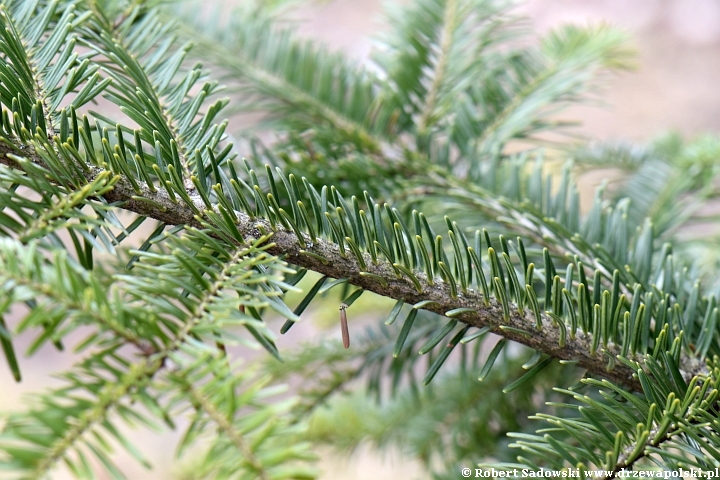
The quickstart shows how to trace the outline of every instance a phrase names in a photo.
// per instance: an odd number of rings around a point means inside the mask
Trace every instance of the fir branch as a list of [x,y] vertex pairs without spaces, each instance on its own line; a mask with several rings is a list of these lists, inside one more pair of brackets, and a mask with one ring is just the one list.
[[[640,386],[633,370],[621,364],[608,371],[608,367],[622,350],[613,344],[595,351],[591,336],[579,332],[562,342],[555,320],[546,314],[541,314],[540,329],[536,328],[537,320],[531,311],[520,312],[515,304],[510,302],[504,307],[502,302],[494,298],[486,299],[478,292],[469,290],[459,297],[455,294],[451,284],[437,280],[431,284],[422,272],[415,272],[420,289],[405,277],[398,277],[393,269],[386,264],[375,264],[367,253],[363,255],[367,270],[372,276],[360,274],[363,270],[355,258],[342,253],[337,244],[320,239],[314,241],[305,234],[303,242],[309,246],[303,250],[296,234],[291,230],[276,230],[269,221],[252,217],[242,212],[235,212],[238,232],[245,238],[259,238],[272,231],[272,243],[267,249],[267,253],[280,256],[293,265],[313,270],[333,278],[347,278],[349,283],[384,296],[403,300],[409,304],[430,301],[423,309],[442,315],[457,308],[468,309],[477,313],[464,313],[457,318],[466,324],[478,327],[491,326],[492,332],[523,344],[559,359],[576,360],[579,365],[596,375],[603,376],[634,390],[638,390]],[[194,211],[205,211],[205,203],[199,195],[189,195],[195,210],[186,204],[173,202],[164,190],[151,191],[145,186],[141,186],[142,194],[138,196],[129,182],[121,180],[103,197],[109,202],[116,202],[125,209],[173,225],[203,226]],[[688,380],[700,367],[698,361],[687,360],[681,367]],[[16,162],[6,155],[0,158],[0,163],[15,167]],[[103,170],[94,168],[86,179],[91,182]],[[9,154],[7,147],[0,145],[0,153]],[[386,282],[378,282],[375,276],[384,278]],[[25,153],[32,158],[27,147]],[[149,200],[141,201],[138,197]]]
[[[226,101],[207,106],[204,99],[218,90],[215,81],[197,86],[204,73],[199,65],[185,71],[186,46],[177,49],[171,30],[145,2],[9,1],[0,8],[0,134],[1,232],[8,240],[0,312],[24,300],[32,309],[18,329],[44,328],[31,349],[61,338],[88,322],[97,329],[79,346],[96,348],[81,370],[65,374],[71,385],[43,397],[43,407],[13,418],[2,431],[8,465],[36,477],[46,475],[61,458],[77,475],[93,476],[81,449],[84,444],[117,476],[121,475],[90,437],[104,428],[126,446],[108,419],[110,412],[129,413],[122,400],[140,398],[151,411],[169,418],[145,387],[168,364],[170,403],[200,407],[183,443],[189,443],[211,423],[222,432],[202,468],[224,477],[248,466],[263,478],[274,478],[289,460],[305,460],[303,448],[284,450],[295,427],[267,422],[259,431],[252,415],[234,416],[257,407],[259,417],[288,411],[263,401],[259,383],[244,390],[245,406],[234,402],[243,376],[232,371],[219,341],[234,334],[225,326],[244,326],[269,353],[280,357],[261,312],[267,307],[287,318],[284,334],[329,278],[335,278],[322,291],[341,284],[361,287],[345,301],[350,305],[365,289],[398,300],[391,321],[407,302],[411,307],[394,348],[394,389],[416,361],[405,359],[422,339],[421,355],[431,352],[454,330],[451,339],[431,361],[424,383],[429,382],[456,346],[473,341],[490,331],[504,337],[491,352],[479,376],[485,379],[508,338],[536,349],[525,374],[502,391],[518,389],[557,357],[612,381],[584,378],[594,393],[572,397],[580,417],[570,419],[537,414],[558,428],[517,435],[516,447],[538,454],[539,465],[598,464],[615,473],[643,458],[661,457],[666,465],[707,465],[705,455],[720,461],[717,414],[718,370],[708,358],[720,354],[717,299],[703,294],[694,276],[674,262],[669,244],[658,250],[651,222],[627,221],[627,200],[605,209],[599,201],[580,227],[579,195],[565,175],[556,195],[540,173],[524,184],[518,169],[498,171],[506,143],[556,125],[547,115],[585,92],[593,73],[622,65],[626,52],[615,30],[565,28],[549,35],[540,50],[512,46],[502,5],[491,0],[420,0],[403,14],[382,76],[356,68],[309,45],[303,46],[260,16],[237,28],[246,66],[230,60],[233,46],[207,39],[207,47],[254,92],[257,107],[272,110],[287,128],[291,157],[328,151],[333,159],[371,154],[373,162],[390,161],[417,174],[428,164],[445,165],[432,186],[448,197],[469,197],[495,226],[534,236],[542,251],[476,229],[472,247],[463,228],[446,216],[447,236],[435,235],[433,221],[414,210],[411,218],[365,194],[347,201],[333,185],[317,190],[312,182],[269,168],[261,180],[246,162],[249,182],[237,176],[232,145],[224,144],[226,123],[211,124]],[[151,238],[135,252],[127,269],[115,264],[114,274],[92,265],[92,248],[103,242],[110,251],[147,217],[162,222],[152,241],[169,225],[177,225],[151,253]],[[372,359],[367,348],[357,353],[367,359],[358,368],[336,369],[300,413],[304,415],[372,364],[371,383],[379,384],[385,357]],[[76,108],[94,99],[111,84],[106,94],[139,128],[131,129],[94,112],[96,127],[77,119]],[[309,269],[325,274],[293,313],[280,299]],[[2,326],[3,350],[18,375],[10,333]],[[413,327],[420,309],[450,318]],[[142,215],[125,229],[113,212],[122,209]],[[133,363],[116,352],[130,343],[145,357]],[[74,263],[57,231],[68,231],[79,256]],[[509,189],[484,188],[509,172]],[[551,249],[566,269],[564,278],[557,274]],[[487,184],[478,189],[450,173]],[[284,281],[279,275],[293,273],[284,261],[302,268]],[[22,198],[24,188],[41,197],[38,201]],[[58,112],[66,95],[78,102]],[[275,435],[263,451],[256,446]],[[188,368],[183,355],[198,361]],[[470,325],[484,328],[467,336]]]
[[[298,116],[305,117],[299,129],[327,127],[344,139],[356,139],[361,150],[377,153],[388,146],[383,134],[390,135],[390,124],[383,129],[366,119],[370,105],[379,86],[377,77],[363,68],[354,66],[321,48],[294,38],[292,28],[276,28],[263,10],[249,7],[231,13],[226,23],[208,25],[202,21],[198,7],[180,13],[193,31],[186,33],[198,43],[198,49],[203,58],[210,58],[214,64],[224,69],[229,81],[240,84],[240,92],[255,96],[258,100],[253,109],[276,111],[276,117],[282,121],[294,122]],[[288,68],[289,61],[300,65]],[[325,87],[318,92],[318,85]]]
[[520,449],[533,456],[518,457],[519,464],[501,464],[498,468],[563,468],[567,466],[583,468],[601,468],[607,473],[606,478],[614,478],[624,469],[630,469],[645,458],[655,462],[661,457],[665,468],[707,468],[709,455],[720,459],[716,429],[719,372],[713,361],[709,361],[707,372],[692,378],[688,386],[679,380],[679,373],[674,358],[678,352],[664,351],[666,345],[644,358],[644,365],[621,357],[619,361],[636,370],[642,384],[642,393],[629,393],[621,386],[608,381],[585,378],[581,383],[596,387],[597,395],[591,393],[584,395],[577,390],[555,389],[574,398],[574,403],[547,402],[547,404],[576,412],[576,415],[540,413],[530,418],[534,420],[544,420],[552,426],[548,429],[537,429],[536,434],[512,433],[508,436],[518,439],[511,447]]
[[96,322],[100,325],[104,326],[114,334],[125,342],[136,346],[142,352],[147,352],[147,344],[145,340],[140,337],[134,332],[118,324],[112,314],[108,315],[108,312],[89,310],[87,306],[77,301],[68,298],[50,284],[44,283],[37,278],[32,278],[32,274],[23,274],[9,267],[8,262],[0,258],[0,266],[4,267],[0,277],[11,282],[17,287],[25,287],[32,291],[38,296],[43,296],[53,300],[58,305],[62,305],[66,310],[79,312]]
[[[534,128],[538,130],[562,124],[558,121],[545,123],[544,118],[560,109],[561,104],[579,100],[591,84],[590,81],[595,73],[607,68],[629,68],[632,51],[625,46],[626,40],[622,33],[605,25],[583,29],[571,25],[567,25],[549,33],[543,41],[543,47],[539,53],[541,64],[531,77],[501,110],[496,113],[477,138],[472,140],[475,156],[481,158],[483,154],[495,154],[494,149],[502,148],[510,139],[528,137]],[[476,162],[471,170],[471,178],[478,179],[479,173]]]
[[120,382],[108,382],[95,403],[93,408],[82,413],[75,425],[53,444],[39,462],[33,472],[32,476],[27,478],[43,478],[55,464],[58,461],[65,457],[67,451],[73,448],[79,439],[96,425],[105,421],[110,410],[115,406],[147,378],[152,376],[164,365],[161,358],[151,359],[147,358],[131,366],[128,372],[124,374]]
[[[642,442],[631,443],[624,448],[618,457],[611,475],[605,478],[616,478],[623,469],[631,471],[634,465],[658,451],[665,444],[674,440],[676,436],[682,435],[683,429],[687,427],[706,428],[707,424],[702,425],[708,411],[694,403],[686,412],[664,412],[664,415],[669,415],[673,419],[669,427],[660,422],[652,428],[648,430],[646,440]],[[703,383],[698,377],[694,377],[689,385],[698,385]],[[676,445],[669,445],[667,449],[672,449]],[[704,407],[708,407],[706,401]],[[714,417],[714,412],[710,414]]]
[[[612,278],[612,269],[598,259],[610,257],[609,252],[598,252],[603,247],[599,244],[591,245],[581,236],[556,219],[558,215],[553,215],[548,205],[539,209],[534,205],[527,205],[477,185],[471,181],[457,179],[442,169],[427,164],[427,175],[423,180],[422,185],[409,192],[408,197],[422,199],[437,197],[449,197],[458,200],[465,209],[469,204],[488,218],[492,218],[518,234],[534,240],[546,247],[559,258],[578,258],[590,274],[594,268],[601,270],[605,279]],[[618,259],[614,265],[623,275],[627,273],[618,267],[626,263],[626,259]],[[645,287],[649,286],[644,279],[640,279]],[[565,199],[560,199],[564,206]],[[631,277],[627,275],[628,283]],[[637,281],[637,276],[631,279]]]
[[[278,398],[285,390],[276,384],[269,386],[270,376],[256,376],[256,369],[246,364],[231,364],[225,352],[208,350],[204,345],[188,344],[170,358],[174,364],[165,377],[170,396],[168,400],[169,409],[174,410],[176,415],[188,414],[191,420],[178,447],[178,457],[188,452],[197,466],[193,469],[197,478],[315,479],[318,474],[302,465],[315,458],[308,450],[309,444],[298,437],[305,431],[305,424],[287,422],[286,416],[294,403],[293,399],[286,400]],[[198,456],[198,447],[204,451]]]
[[28,224],[25,229],[19,237],[21,241],[26,242],[33,238],[44,236],[54,229],[54,222],[65,226],[67,219],[67,214],[72,210],[79,210],[87,204],[89,199],[99,197],[113,189],[113,183],[119,179],[118,177],[113,177],[112,172],[106,171],[97,175],[93,182],[90,182],[81,189],[77,191],[68,193],[65,197],[61,199]]
[[637,444],[632,444],[625,447],[619,457],[611,474],[605,477],[609,479],[616,478],[618,473],[625,469],[632,469],[633,465],[645,458],[651,453],[646,450],[650,447],[658,447],[671,439],[673,434],[679,430],[678,426],[672,427],[657,440],[654,439],[662,429],[662,425],[657,425],[648,432],[648,439],[641,448],[640,454],[637,454]]
[[218,427],[232,442],[242,454],[244,456],[244,460],[248,463],[260,480],[270,480],[269,474],[255,454],[248,441],[216,407],[209,399],[190,382],[184,381],[184,389],[189,395],[192,402],[205,412]]
[[432,82],[426,94],[417,124],[418,135],[425,135],[433,114],[439,91],[443,84],[447,68],[448,58],[453,41],[453,37],[458,20],[457,18],[458,0],[448,0],[444,7],[445,11],[440,36],[438,57],[435,63]]
[[[43,107],[42,114],[45,120],[46,127],[50,136],[54,135],[52,118],[49,112],[51,111],[49,104],[48,94],[44,86],[39,72],[37,66],[37,61],[32,55],[32,51],[26,49],[27,59],[27,64],[25,66],[32,77],[33,84],[32,86],[33,94],[40,102]],[[2,16],[3,22],[9,25],[8,31],[18,34],[18,39],[24,46],[29,44],[26,38],[19,34],[23,29],[14,21],[12,16],[7,11],[4,5],[0,11],[0,16]],[[54,9],[54,4],[49,7]],[[18,64],[16,68],[20,67]]]
[[57,461],[65,456],[66,452],[74,447],[77,441],[95,425],[104,421],[111,409],[115,406],[144,380],[154,377],[166,364],[166,360],[175,352],[179,350],[193,331],[209,314],[208,309],[236,263],[248,254],[248,248],[240,246],[232,256],[231,261],[226,262],[217,278],[202,294],[202,298],[190,316],[175,335],[174,339],[156,352],[144,350],[149,356],[141,361],[130,365],[127,371],[119,382],[108,382],[98,397],[95,408],[81,415],[77,423],[52,445],[36,466],[33,478],[41,478]]
[[[220,100],[210,107],[206,113],[197,115],[204,99],[217,91],[217,82],[201,83],[197,93],[191,92],[203,76],[200,64],[184,73],[181,68],[191,44],[182,45],[171,55],[160,56],[150,47],[166,36],[160,54],[174,46],[177,38],[172,33],[174,23],[161,24],[155,11],[147,12],[140,6],[134,6],[126,11],[118,22],[112,22],[103,15],[97,13],[83,31],[81,41],[94,51],[96,56],[108,58],[98,61],[113,81],[106,97],[117,105],[141,127],[139,131],[145,141],[153,147],[158,139],[169,158],[177,154],[181,177],[185,179],[185,188],[192,191],[194,187],[189,178],[201,168],[195,164],[200,161],[209,162],[208,147],[214,152],[223,134],[224,126],[210,124],[214,117],[228,101]],[[116,124],[96,112],[94,116],[115,126]],[[142,95],[144,100],[139,108],[136,103]],[[184,75],[179,81],[175,79],[181,71]]]

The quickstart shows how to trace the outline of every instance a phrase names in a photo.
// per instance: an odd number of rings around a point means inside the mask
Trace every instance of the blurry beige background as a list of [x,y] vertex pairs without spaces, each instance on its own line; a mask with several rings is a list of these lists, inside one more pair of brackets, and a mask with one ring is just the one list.
[[[576,107],[564,113],[561,117],[583,121],[578,131],[590,139],[620,139],[644,141],[664,131],[675,130],[688,137],[702,133],[720,131],[720,89],[717,84],[720,73],[720,0],[532,0],[519,7],[531,20],[538,31],[542,32],[563,22],[590,23],[605,21],[627,29],[632,35],[639,54],[637,71],[616,76],[610,80],[602,96],[606,103],[603,107]],[[382,21],[382,2],[378,0],[337,0],[322,2],[302,9],[300,30],[303,35],[316,39],[361,61],[371,52],[373,35],[384,27]],[[323,480],[379,480],[429,478],[418,466],[398,452],[377,453],[363,447],[350,458],[342,457],[327,451],[320,451]],[[36,390],[58,383],[48,375],[73,362],[69,355],[46,349],[30,359],[22,361],[23,383],[16,386],[4,365],[0,365],[0,410],[16,409],[22,406],[22,393]],[[150,473],[121,456],[119,462],[130,479],[167,480],[182,478],[181,467],[172,460],[178,434],[158,434],[140,431],[131,434],[140,450],[145,451],[155,467]],[[304,330],[297,328],[293,339],[280,341],[281,350],[304,338],[331,333],[309,330],[306,323]],[[28,344],[28,338],[19,338],[16,346],[22,351]],[[221,6],[243,0],[207,3]]]
[[[593,139],[621,138],[642,141],[668,130],[676,130],[686,135],[718,130],[720,126],[720,87],[718,83],[720,71],[720,0],[532,0],[521,3],[518,10],[529,16],[539,34],[563,23],[583,24],[605,22],[621,27],[631,33],[639,54],[637,71],[620,75],[611,80],[604,92],[605,108],[585,107],[572,109],[561,116],[583,121],[581,132]],[[371,35],[383,28],[382,9],[385,2],[380,0],[335,0],[305,9],[305,20],[300,31],[308,37],[318,39],[359,59],[366,58],[372,49]]]

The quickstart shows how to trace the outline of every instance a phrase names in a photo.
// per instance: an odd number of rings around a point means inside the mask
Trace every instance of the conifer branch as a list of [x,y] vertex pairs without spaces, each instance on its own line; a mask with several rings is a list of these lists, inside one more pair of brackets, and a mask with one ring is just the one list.
[[[35,292],[52,299],[59,304],[64,305],[66,309],[73,310],[82,311],[85,315],[89,315],[97,323],[106,327],[125,342],[135,346],[141,351],[147,350],[147,343],[134,332],[121,326],[112,318],[95,311],[89,311],[82,305],[78,302],[71,301],[63,296],[49,285],[31,281],[26,277],[17,275],[13,275],[11,271],[7,271],[3,273],[3,277],[12,281],[18,286],[24,286],[30,288]],[[0,265],[4,264],[0,259]]]
[[[622,349],[612,344],[595,351],[591,337],[579,331],[567,337],[556,326],[556,320],[542,312],[539,325],[530,308],[521,313],[513,302],[504,303],[494,298],[484,299],[480,293],[470,290],[458,296],[452,285],[437,279],[431,284],[423,272],[414,272],[417,283],[397,274],[396,270],[384,263],[376,264],[368,254],[363,254],[366,269],[351,255],[343,255],[338,245],[321,239],[311,239],[309,235],[301,234],[306,248],[302,247],[295,232],[281,228],[275,229],[268,221],[258,218],[252,219],[244,212],[235,212],[237,219],[236,227],[243,237],[258,239],[272,231],[271,244],[266,251],[281,258],[294,265],[309,269],[333,278],[347,278],[349,283],[380,295],[404,301],[410,305],[425,302],[423,309],[442,315],[453,310],[466,309],[457,319],[469,325],[477,327],[491,326],[493,333],[523,344],[561,360],[572,360],[595,375],[604,377],[635,391],[641,389],[633,370],[614,361]],[[173,225],[180,224],[202,228],[202,218],[197,216],[191,207],[180,202],[173,202],[164,190],[152,191],[142,184],[139,196],[127,180],[119,180],[111,191],[104,195],[106,201],[120,205],[125,209]],[[702,367],[699,361],[688,358],[680,367],[688,381]],[[0,144],[0,163],[16,168],[17,162],[6,154],[16,152]],[[187,192],[198,211],[205,211],[205,204],[200,196]],[[31,154],[29,146],[23,149],[25,156],[40,164],[40,158]],[[87,177],[89,183],[104,170],[95,167]],[[360,275],[363,270],[371,275]]]
[[[665,242],[669,227],[684,222],[677,207],[660,215],[645,201],[666,194],[654,170],[631,179],[625,199],[603,204],[601,192],[587,215],[581,214],[580,195],[567,167],[555,189],[539,158],[532,174],[525,156],[504,155],[506,143],[562,124],[548,116],[586,93],[595,73],[627,65],[623,34],[613,29],[564,27],[548,34],[538,48],[516,41],[516,24],[501,0],[417,0],[394,17],[395,34],[386,39],[387,54],[376,57],[379,74],[293,37],[292,30],[275,24],[260,1],[229,21],[209,20],[187,36],[200,38],[203,63],[209,58],[246,97],[236,109],[269,113],[280,140],[253,156],[269,161],[264,176],[245,161],[245,176],[225,133],[228,123],[214,121],[229,100],[206,101],[220,89],[198,63],[188,69],[189,44],[178,45],[174,22],[163,22],[154,1],[0,0],[0,238],[0,346],[16,379],[21,375],[4,314],[18,304],[30,307],[15,332],[38,331],[29,353],[90,326],[91,334],[77,344],[87,358],[61,376],[67,384],[42,396],[28,412],[10,416],[0,431],[0,464],[20,478],[43,478],[61,462],[77,477],[94,478],[88,451],[118,478],[102,433],[109,434],[145,466],[148,462],[114,427],[114,414],[152,424],[133,404],[137,401],[171,426],[174,407],[196,410],[178,451],[213,431],[215,436],[197,475],[219,477],[310,478],[289,463],[310,459],[294,436],[313,409],[363,373],[380,396],[381,375],[391,374],[393,396],[407,374],[413,387],[418,359],[429,359],[424,384],[431,382],[455,347],[462,353],[458,378],[464,381],[469,342],[475,342],[471,360],[476,368],[489,331],[503,337],[488,355],[480,372],[483,389],[501,390],[486,380],[509,338],[534,349],[521,376],[502,389],[503,394],[546,387],[536,375],[557,359],[588,369],[583,388],[554,389],[573,400],[548,406],[577,411],[573,418],[546,410],[530,418],[548,421],[552,428],[508,433],[524,453],[517,462],[532,468],[603,467],[611,478],[645,458],[669,468],[706,466],[720,460],[718,300]],[[355,302],[365,290],[398,300],[385,324],[406,317],[394,345],[392,328],[337,353],[306,349],[296,366],[314,375],[306,401],[291,412],[291,402],[268,402],[270,379],[244,384],[254,375],[231,365],[223,342],[239,339],[235,326],[279,359],[274,333],[262,318],[269,309],[288,319],[279,332],[286,333],[317,295],[341,285],[359,287],[343,300],[344,341]],[[95,251],[117,252],[147,218],[160,222],[126,265],[119,256],[107,266],[94,263]],[[293,312],[282,299],[310,270],[323,274]],[[130,125],[91,111],[94,123],[79,109],[103,95],[131,121]],[[362,191],[376,176],[377,169],[388,188],[369,188],[381,198],[404,196],[396,208]],[[665,204],[701,183],[691,179],[662,198]],[[517,370],[521,358],[510,355],[495,369]],[[401,212],[416,203],[433,204],[429,214]],[[115,217],[122,210],[139,215],[128,224]],[[487,412],[454,403],[464,413],[487,416]],[[319,173],[305,159],[337,168]],[[331,376],[324,378],[314,366],[325,363]],[[434,422],[446,431],[448,416]],[[290,423],[275,419],[294,412]],[[430,447],[445,457],[441,443]]]
[[[694,405],[685,412],[664,412],[664,415],[670,416],[673,421],[669,422],[669,425],[660,422],[645,433],[645,438],[636,439],[636,441],[625,447],[617,458],[612,474],[606,477],[610,479],[617,478],[618,474],[623,470],[632,470],[634,465],[653,454],[653,449],[659,449],[665,444],[672,441],[676,435],[681,434],[684,427],[691,425],[702,427],[701,413],[705,411],[702,407],[698,408]],[[698,379],[696,376],[691,383],[691,385],[698,384]],[[704,402],[704,407],[707,407],[707,402]],[[669,449],[674,448],[670,444]]]
[[[28,74],[32,80],[33,86],[33,90],[32,95],[39,100],[42,107],[42,113],[48,133],[51,137],[54,133],[52,117],[47,113],[51,111],[48,101],[47,89],[45,89],[37,67],[37,63],[33,57],[31,50],[26,50],[28,65],[16,66],[18,68],[27,68]],[[29,43],[27,39],[22,37],[20,33],[20,29],[13,20],[12,15],[9,15],[4,5],[0,10],[0,14],[5,22],[9,25],[12,32],[18,35],[19,39],[26,45]]]
[[119,383],[108,383],[99,396],[93,408],[83,413],[73,427],[63,435],[61,439],[49,448],[48,452],[37,465],[31,478],[43,478],[52,469],[56,462],[62,459],[70,449],[74,447],[79,438],[92,429],[96,424],[101,423],[106,419],[108,412],[132,391],[142,384],[144,380],[154,375],[163,365],[162,359],[145,359],[131,366]]
[[218,427],[232,442],[242,454],[245,460],[258,476],[259,480],[269,480],[270,476],[257,457],[248,441],[216,407],[212,402],[207,399],[203,393],[193,386],[192,382],[183,381],[184,386],[194,404],[205,412]]
[[[427,164],[426,169],[428,179],[424,186],[410,193],[419,198],[427,195],[448,196],[460,199],[470,204],[490,217],[512,228],[517,232],[546,246],[553,253],[562,258],[567,257],[577,257],[583,264],[586,269],[586,273],[591,273],[595,269],[599,269],[603,274],[606,280],[612,278],[613,273],[604,265],[598,261],[597,247],[590,245],[581,236],[574,236],[558,222],[554,222],[553,227],[562,230],[564,235],[560,235],[554,230],[548,228],[549,219],[540,215],[541,212],[528,210],[521,213],[511,207],[513,202],[506,199],[501,196],[494,196],[486,190],[469,181],[455,179],[451,175],[439,168]],[[627,290],[623,284],[622,289]],[[623,271],[619,269],[622,275]]]
[[431,85],[426,95],[424,104],[421,111],[417,124],[418,134],[425,135],[427,129],[430,125],[436,102],[440,90],[445,80],[448,58],[453,41],[453,37],[457,20],[457,0],[448,0],[445,9],[442,27],[440,34],[439,49],[438,56],[435,67],[433,71],[434,74]]
[[[193,172],[184,139],[166,104],[161,101],[161,94],[143,69],[138,63],[136,68],[132,70],[137,75],[142,75],[142,82],[137,82],[141,85],[148,85],[144,92],[152,94],[152,99],[156,104],[159,110],[170,137],[174,140],[177,146],[180,163],[184,171],[184,176],[189,177]],[[135,62],[135,57],[125,44],[124,39],[114,35],[107,37],[109,41],[109,45],[113,45],[117,50],[123,54],[123,58],[128,58]],[[115,32],[114,28],[105,26],[105,33]]]
[[[262,20],[247,18],[241,18],[238,22],[242,27],[233,23],[219,29],[214,26],[212,32],[203,32],[201,25],[192,25],[202,31],[193,31],[192,36],[198,42],[200,50],[208,54],[215,64],[227,70],[235,80],[244,81],[252,85],[251,92],[265,95],[286,108],[313,117],[319,124],[326,124],[346,137],[357,137],[370,152],[379,152],[387,145],[383,138],[330,102],[324,101],[283,76],[281,71],[275,71],[272,67],[281,62],[270,62],[261,56],[271,50],[260,43],[267,32]],[[294,56],[308,47],[291,43],[287,52],[275,45],[276,55],[283,54]],[[252,31],[252,22],[258,22],[255,38],[234,37],[243,34],[240,27]],[[290,31],[276,32],[279,37],[287,37]],[[232,49],[228,47],[228,43],[236,43],[236,48]],[[225,42],[218,41],[217,36],[225,36]],[[187,22],[196,22],[195,16]],[[309,57],[313,53],[303,51]]]
[[[254,253],[254,248],[239,244],[235,250],[214,279],[202,292],[199,300],[170,341],[158,348],[153,347],[149,342],[145,342],[130,331],[126,331],[110,320],[89,313],[96,320],[117,334],[119,340],[136,345],[146,358],[138,362],[128,365],[127,369],[116,382],[103,382],[93,408],[79,415],[78,420],[52,444],[34,467],[32,478],[42,478],[54,465],[59,460],[65,458],[69,450],[73,449],[83,436],[99,424],[104,424],[110,411],[126,397],[134,392],[166,366],[166,360],[182,348],[195,329],[211,316],[212,304],[218,300],[219,293],[225,286],[226,281],[233,276],[233,269],[248,255]],[[88,313],[85,305],[74,305],[63,299],[59,300],[69,309],[76,307],[79,312]],[[47,293],[41,284],[33,283],[32,287],[43,294]],[[46,294],[51,298],[55,295],[51,291]],[[263,256],[267,254],[259,253],[257,257]]]

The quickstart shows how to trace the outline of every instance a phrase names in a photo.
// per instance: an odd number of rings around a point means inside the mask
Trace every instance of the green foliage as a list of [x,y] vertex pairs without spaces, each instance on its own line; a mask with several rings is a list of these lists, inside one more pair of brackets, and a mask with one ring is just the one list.
[[[296,412],[303,415],[311,405],[314,409],[309,434],[314,441],[328,444],[343,451],[350,451],[368,440],[379,449],[396,446],[421,461],[434,478],[456,478],[458,465],[470,465],[477,461],[478,454],[503,460],[514,460],[514,453],[505,437],[508,432],[527,431],[530,424],[525,418],[541,409],[537,391],[549,393],[557,378],[557,366],[547,370],[534,380],[508,394],[502,392],[511,377],[529,368],[526,350],[505,355],[484,382],[475,382],[473,372],[481,366],[479,353],[464,345],[460,364],[442,368],[447,374],[425,387],[412,381],[407,388],[401,387],[391,365],[386,370],[376,366],[385,359],[378,348],[385,336],[393,337],[397,333],[372,328],[359,342],[362,353],[348,354],[337,344],[325,344],[307,348],[287,358],[284,364],[271,367],[276,376],[313,370],[315,379],[305,378],[302,393],[306,407]],[[368,359],[361,364],[363,369],[370,372],[368,384],[371,391],[379,389],[383,378],[393,378],[393,392],[382,401],[369,403],[363,391],[356,390],[349,396],[334,396],[321,408],[317,402],[328,398],[327,393],[340,381],[363,376],[353,364],[362,355]],[[425,339],[434,329],[418,327],[412,331],[414,336],[425,330]],[[416,345],[423,344],[423,336],[408,341]],[[309,369],[308,359],[313,362]]]
[[[81,357],[62,377],[64,386],[33,397],[26,411],[9,414],[0,434],[0,463],[12,478],[44,479],[62,465],[78,478],[95,478],[98,464],[113,478],[124,478],[111,455],[111,443],[119,444],[144,465],[150,464],[121,432],[119,424],[174,428],[178,416],[191,417],[177,455],[200,449],[191,478],[315,478],[310,440],[353,446],[367,436],[378,445],[399,444],[424,461],[438,478],[454,474],[460,462],[499,461],[505,466],[603,468],[614,472],[650,460],[662,468],[706,467],[716,455],[717,358],[720,354],[716,286],[701,286],[711,270],[693,268],[689,248],[671,246],[679,229],[698,218],[697,205],[713,195],[717,141],[706,137],[688,145],[668,136],[647,149],[618,147],[580,150],[575,165],[621,167],[627,174],[583,214],[571,163],[557,181],[536,146],[544,131],[564,128],[554,115],[565,105],[585,99],[600,73],[630,65],[624,35],[608,27],[562,27],[534,43],[504,3],[488,0],[418,0],[391,13],[393,29],[384,36],[372,70],[297,37],[273,5],[250,4],[222,19],[206,18],[187,6],[178,24],[159,2],[6,0],[0,10],[0,342],[12,374],[20,381],[23,364],[13,346],[15,334],[33,335],[29,356],[48,343],[62,349],[70,342]],[[341,350],[334,344],[309,345],[288,356],[278,350],[271,318],[282,316],[284,335],[331,289],[339,289],[352,323],[354,302],[368,290],[397,300],[386,323]],[[265,112],[266,120],[234,147],[221,113]],[[232,360],[231,345],[241,352],[259,346],[269,353],[263,375]],[[369,405],[364,394],[343,400],[336,394],[355,387],[362,378],[381,406]],[[296,400],[283,397],[276,385],[300,377],[304,387]],[[195,58],[210,62],[236,101],[216,98],[222,88]],[[356,426],[341,432],[326,425],[338,417]],[[312,285],[301,281],[310,269],[324,275]],[[87,108],[103,99],[114,106],[101,113]],[[277,139],[263,144],[254,135],[270,129]],[[289,307],[289,291],[304,294],[295,308]],[[536,432],[526,416],[552,425]],[[565,385],[582,373],[576,365],[588,369],[580,385]],[[557,416],[569,408],[577,417]]]

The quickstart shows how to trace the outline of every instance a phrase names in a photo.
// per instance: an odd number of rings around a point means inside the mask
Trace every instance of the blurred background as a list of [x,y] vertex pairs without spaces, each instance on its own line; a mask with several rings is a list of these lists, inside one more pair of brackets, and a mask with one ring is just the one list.
[[[563,23],[588,24],[607,23],[620,27],[630,33],[637,52],[637,70],[608,79],[602,95],[605,106],[573,107],[562,114],[564,118],[579,120],[583,125],[577,130],[592,140],[621,139],[644,141],[669,130],[688,136],[717,131],[720,124],[720,93],[717,82],[720,71],[720,2],[712,0],[531,0],[518,3],[518,11],[528,16],[533,29],[540,34]],[[373,36],[383,29],[383,7],[387,2],[379,0],[334,0],[304,9],[300,32],[308,37],[321,40],[334,49],[339,49],[358,59],[366,59],[371,52]]]
[[[674,131],[689,139],[701,134],[720,130],[720,89],[717,84],[720,73],[720,0],[533,0],[520,3],[516,10],[527,16],[530,25],[539,34],[563,23],[591,24],[603,22],[618,26],[630,33],[637,54],[635,71],[612,75],[605,79],[603,92],[598,93],[603,102],[571,107],[561,113],[562,118],[581,122],[574,132],[591,141],[624,140],[646,143],[661,133]],[[366,60],[373,48],[373,37],[384,29],[382,12],[385,2],[378,0],[336,0],[311,3],[296,10],[300,35],[325,43],[330,49],[340,51],[361,62]],[[350,455],[326,448],[320,449],[322,480],[355,480],[371,478],[377,480],[429,478],[421,464],[391,448],[381,452],[363,444]],[[49,374],[73,363],[73,354],[48,349],[23,362],[24,379],[21,385],[15,385],[5,368],[0,369],[0,410],[16,409],[22,406],[22,392],[35,391],[57,383]],[[139,449],[146,452],[155,468],[147,472],[132,461],[120,462],[129,478],[155,480],[183,479],[182,464],[178,465],[173,457],[177,436],[143,431],[131,434]],[[309,312],[313,320],[293,329],[291,338],[281,337],[279,344],[280,351],[317,337],[340,336],[336,327],[337,311]],[[224,9],[242,0],[208,1],[207,9]],[[16,346],[20,350],[27,346],[27,339],[19,338]],[[373,297],[367,302],[377,302],[379,297]],[[355,329],[361,319],[355,318]],[[368,323],[378,318],[367,318]]]

